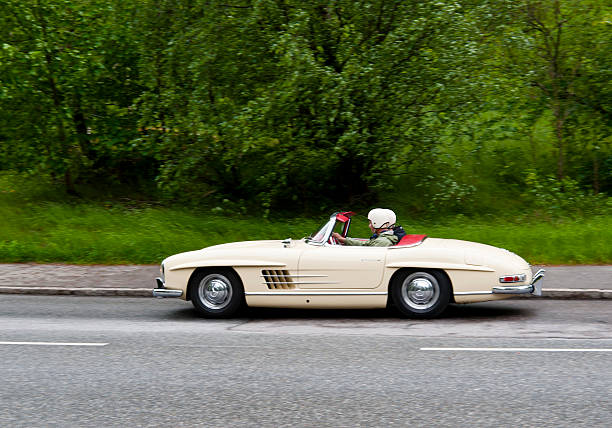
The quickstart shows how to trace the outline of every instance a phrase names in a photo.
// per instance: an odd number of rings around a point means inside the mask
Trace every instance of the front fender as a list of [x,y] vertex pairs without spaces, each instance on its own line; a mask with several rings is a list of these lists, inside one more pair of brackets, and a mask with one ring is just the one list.
[[186,269],[193,269],[201,267],[280,267],[287,267],[286,263],[271,261],[254,260],[234,259],[211,259],[213,260],[196,261],[175,265],[167,270],[172,271]]

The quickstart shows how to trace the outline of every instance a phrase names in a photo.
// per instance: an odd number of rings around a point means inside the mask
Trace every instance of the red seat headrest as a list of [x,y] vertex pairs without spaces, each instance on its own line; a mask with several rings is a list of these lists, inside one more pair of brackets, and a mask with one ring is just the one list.
[[427,235],[412,234],[408,234],[403,237],[395,246],[415,245],[419,244],[424,241],[427,237]]

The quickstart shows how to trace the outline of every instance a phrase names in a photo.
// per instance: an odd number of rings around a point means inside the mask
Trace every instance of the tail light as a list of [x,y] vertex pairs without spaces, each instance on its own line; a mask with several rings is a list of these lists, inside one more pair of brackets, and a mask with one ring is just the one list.
[[518,274],[516,275],[511,275],[503,276],[499,278],[500,283],[512,283],[523,282],[527,279],[525,274]]

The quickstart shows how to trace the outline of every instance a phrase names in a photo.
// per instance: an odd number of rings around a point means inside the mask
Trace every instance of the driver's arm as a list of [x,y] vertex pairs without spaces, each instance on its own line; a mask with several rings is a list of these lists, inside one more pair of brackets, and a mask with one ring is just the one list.
[[347,239],[338,233],[337,232],[333,232],[332,235],[337,241],[344,245],[346,240]]
[[358,239],[353,238],[343,237],[339,234],[335,232],[332,235],[337,241],[343,245],[350,246],[368,246],[370,242],[371,241]]

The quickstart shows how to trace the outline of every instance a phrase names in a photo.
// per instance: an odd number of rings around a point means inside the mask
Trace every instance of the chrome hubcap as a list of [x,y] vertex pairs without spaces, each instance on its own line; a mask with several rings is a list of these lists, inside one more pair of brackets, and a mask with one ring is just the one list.
[[233,294],[231,283],[225,276],[217,274],[211,274],[202,279],[198,288],[198,293],[200,300],[207,308],[214,309],[221,309],[228,305]]
[[421,310],[431,308],[438,300],[440,292],[438,282],[432,275],[425,273],[417,273],[409,276],[404,280],[401,289],[402,298],[407,305],[412,308]]

